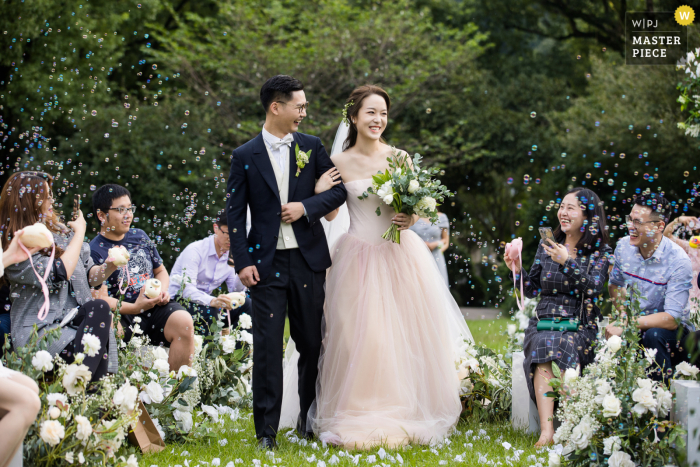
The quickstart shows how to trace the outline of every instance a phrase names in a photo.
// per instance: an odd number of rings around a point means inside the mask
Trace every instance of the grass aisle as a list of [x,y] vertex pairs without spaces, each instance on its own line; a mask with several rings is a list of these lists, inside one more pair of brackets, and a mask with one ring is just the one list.
[[[219,466],[223,467],[244,466],[322,467],[334,465],[342,466],[397,465],[415,466],[432,465],[456,465],[475,466],[490,465],[523,466],[548,465],[547,452],[538,453],[532,448],[537,438],[512,430],[509,424],[460,422],[455,433],[445,443],[433,447],[416,445],[398,449],[382,451],[377,447],[368,452],[359,451],[351,453],[356,457],[347,456],[346,451],[331,447],[324,448],[318,443],[308,443],[303,447],[293,436],[290,441],[290,430],[283,431],[277,438],[279,446],[272,456],[257,450],[251,411],[241,410],[240,416],[236,421],[226,420],[217,433],[214,440],[188,443],[180,445],[168,445],[161,453],[144,456],[139,465],[146,467],[174,467]],[[502,352],[507,339],[500,334],[510,320],[498,319],[491,321],[469,321],[470,327],[476,341]]]

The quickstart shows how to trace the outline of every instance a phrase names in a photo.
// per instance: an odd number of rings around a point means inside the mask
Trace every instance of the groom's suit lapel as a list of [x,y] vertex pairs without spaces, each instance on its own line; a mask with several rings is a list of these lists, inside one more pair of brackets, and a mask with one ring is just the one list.
[[286,175],[289,177],[288,200],[291,200],[295,190],[298,181],[298,177],[296,176],[297,170],[296,156],[296,152],[295,147],[298,146],[300,151],[304,150],[300,142],[299,137],[297,132],[293,134],[294,139],[294,143],[291,145],[289,153],[289,173]]
[[275,175],[266,146],[265,145],[262,133],[260,133],[255,139],[253,143],[253,150],[254,154],[253,161],[260,172],[263,178],[272,190],[279,201],[280,200],[278,184]]

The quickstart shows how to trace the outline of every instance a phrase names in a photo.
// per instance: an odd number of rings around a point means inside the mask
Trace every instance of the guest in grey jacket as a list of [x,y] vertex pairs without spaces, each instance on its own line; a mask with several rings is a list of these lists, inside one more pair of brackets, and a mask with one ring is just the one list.
[[[4,244],[8,244],[12,233],[39,222],[44,223],[53,235],[56,248],[56,260],[50,265],[50,249],[35,253],[31,257],[36,273],[28,260],[10,266],[5,269],[5,277],[10,286],[12,333],[12,342],[15,347],[26,345],[30,339],[35,324],[41,337],[50,329],[61,328],[60,339],[52,343],[48,350],[54,355],[58,354],[69,363],[73,362],[77,353],[85,354],[83,362],[92,373],[92,380],[96,381],[109,372],[115,372],[117,368],[117,351],[112,324],[112,316],[109,305],[103,300],[93,300],[90,287],[100,285],[116,268],[111,261],[96,267],[91,259],[89,244],[84,242],[86,225],[82,212],[78,211],[76,219],[68,223],[69,229],[59,222],[53,209],[52,176],[39,172],[20,172],[12,175],[3,188],[0,204],[0,217],[5,221],[1,237]],[[46,283],[49,294],[49,310],[45,319],[39,319],[38,314],[45,301],[38,275],[43,277],[48,267],[51,267]],[[99,337],[99,350],[85,349],[84,340],[95,342],[89,335]]]

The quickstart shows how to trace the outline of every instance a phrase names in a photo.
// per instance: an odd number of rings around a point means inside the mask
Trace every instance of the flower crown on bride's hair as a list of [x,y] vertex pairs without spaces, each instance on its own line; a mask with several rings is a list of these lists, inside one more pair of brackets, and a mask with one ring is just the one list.
[[347,115],[348,108],[354,105],[354,101],[349,101],[351,102],[346,103],[343,109],[342,113],[343,117],[342,122],[343,122],[349,126],[350,123],[348,118]]

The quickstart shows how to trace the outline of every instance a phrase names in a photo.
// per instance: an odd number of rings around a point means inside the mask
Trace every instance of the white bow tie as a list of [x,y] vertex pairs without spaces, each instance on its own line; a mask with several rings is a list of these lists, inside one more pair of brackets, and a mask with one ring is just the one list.
[[286,145],[291,147],[291,145],[294,141],[293,136],[292,134],[287,134],[285,137],[277,141],[271,142],[270,145],[272,150],[278,150],[281,146]]

